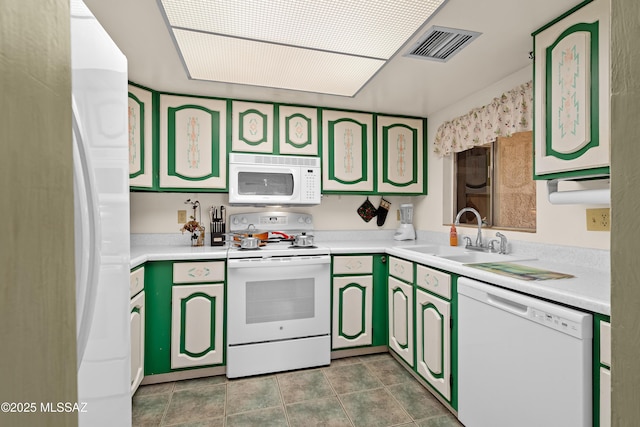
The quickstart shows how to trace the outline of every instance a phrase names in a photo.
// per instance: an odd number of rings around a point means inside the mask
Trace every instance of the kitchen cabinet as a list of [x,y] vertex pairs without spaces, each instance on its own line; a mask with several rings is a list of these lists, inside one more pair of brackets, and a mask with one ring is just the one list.
[[128,132],[129,154],[129,186],[135,189],[150,189],[154,187],[153,152],[153,103],[154,94],[149,90],[129,84],[128,89]]
[[594,317],[594,372],[593,376],[594,392],[594,410],[593,423],[594,427],[607,427],[611,426],[611,326],[609,317],[595,314]]
[[225,331],[224,327],[225,311],[225,260],[208,260],[188,262],[154,261],[145,263],[146,275],[145,287],[146,301],[145,354],[145,376],[165,374],[178,370],[214,365],[219,366],[225,364],[224,343]]
[[608,175],[610,160],[609,148],[610,144],[609,23],[609,2],[605,0],[597,0],[588,3],[584,2],[573,10],[533,33],[534,45],[535,112],[534,119],[535,179],[548,179],[602,175]]
[[373,270],[372,256],[362,255],[364,256],[333,256],[332,304],[332,350],[351,347],[372,345],[372,332],[373,278],[372,274]]
[[415,194],[422,194],[426,193],[424,166],[426,162],[424,146],[426,124],[426,119],[396,117],[377,115],[377,186],[376,191],[380,193]]
[[[171,308],[172,312],[171,321],[171,369],[219,364],[223,362],[223,345],[224,327],[223,323],[224,301],[224,289],[225,265],[224,261],[203,261],[174,263]],[[221,282],[211,284],[202,282]]]
[[227,100],[160,94],[159,134],[159,185],[161,190],[194,191],[225,191],[227,184],[227,138],[229,134],[227,128]]
[[303,107],[283,105],[278,105],[278,148],[279,154],[294,155],[304,155],[317,156],[319,151],[318,136],[318,108]]
[[410,367],[414,367],[414,337],[413,333],[414,321],[414,294],[412,282],[413,280],[413,267],[411,262],[403,260],[393,257],[389,257],[388,300],[388,342],[389,348],[402,358]]
[[372,193],[374,189],[374,175],[373,114],[338,111],[322,109],[322,192],[327,193]]
[[332,350],[340,350],[348,348],[379,346],[387,346],[387,256],[380,254],[356,254],[354,255],[337,255],[333,257],[332,285]]
[[265,153],[270,155],[274,150],[274,105],[272,104],[237,101],[232,101],[232,151],[237,152]]
[[144,376],[144,372],[145,318],[144,266],[132,271],[130,275],[130,294],[131,298],[130,305],[130,335],[131,349],[130,353],[131,361],[131,369],[130,373],[131,387],[131,396],[135,393]]
[[415,309],[416,326],[416,372],[424,379],[447,401],[452,402],[452,357],[452,317],[453,305],[451,301],[452,280],[450,274],[417,264],[416,269],[415,282],[416,286]]

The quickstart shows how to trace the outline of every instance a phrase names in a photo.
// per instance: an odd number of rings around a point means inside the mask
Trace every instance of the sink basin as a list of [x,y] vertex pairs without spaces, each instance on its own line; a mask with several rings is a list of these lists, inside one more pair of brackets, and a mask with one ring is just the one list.
[[450,247],[446,246],[430,245],[426,245],[424,246],[420,246],[402,247],[401,249],[413,252],[437,256],[445,256],[449,255],[462,254],[460,248]]
[[486,252],[473,252],[465,251],[467,252],[456,254],[448,254],[438,255],[442,258],[457,262],[464,264],[479,263],[506,262],[521,261],[533,258],[522,257]]

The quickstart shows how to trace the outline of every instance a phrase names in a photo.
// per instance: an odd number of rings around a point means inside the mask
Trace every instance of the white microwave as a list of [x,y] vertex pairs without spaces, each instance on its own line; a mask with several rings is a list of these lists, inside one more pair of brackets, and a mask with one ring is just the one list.
[[321,196],[321,176],[320,159],[316,157],[283,156],[271,155],[236,153],[229,153],[229,203],[233,205],[315,205],[320,204]]

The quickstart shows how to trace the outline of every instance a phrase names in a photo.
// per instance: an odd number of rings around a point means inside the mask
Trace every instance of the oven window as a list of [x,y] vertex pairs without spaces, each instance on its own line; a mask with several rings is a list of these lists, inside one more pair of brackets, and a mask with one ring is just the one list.
[[279,173],[247,172],[238,172],[238,195],[263,195],[286,196],[292,196],[294,189],[294,178],[292,174],[287,172]]
[[252,281],[246,283],[246,323],[251,324],[301,319],[314,318],[315,314],[315,302],[314,279],[310,278],[299,279]]

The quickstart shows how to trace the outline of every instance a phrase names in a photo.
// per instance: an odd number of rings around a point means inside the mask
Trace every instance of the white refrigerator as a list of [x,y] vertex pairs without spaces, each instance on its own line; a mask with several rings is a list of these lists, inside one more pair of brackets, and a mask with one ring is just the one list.
[[130,250],[129,243],[128,129],[127,60],[81,0],[71,0],[72,105],[73,109],[76,288],[78,377],[78,400],[84,409],[79,414],[79,426],[126,426],[131,424],[129,273]]

